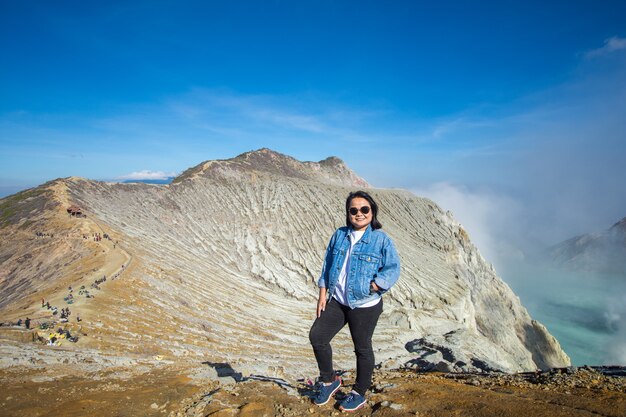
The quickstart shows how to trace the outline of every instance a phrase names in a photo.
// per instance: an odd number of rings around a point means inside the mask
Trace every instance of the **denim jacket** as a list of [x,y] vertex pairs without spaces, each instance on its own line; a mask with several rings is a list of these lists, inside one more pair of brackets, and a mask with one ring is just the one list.
[[[347,300],[350,308],[354,308],[380,297],[391,288],[399,278],[400,272],[400,260],[392,240],[383,232],[379,230],[373,230],[370,224],[359,241],[354,246],[350,256],[350,268],[347,272]],[[318,281],[318,286],[327,288],[327,301],[333,295],[347,252],[351,244],[349,236],[353,228],[348,227],[341,227],[335,231],[327,247],[321,275]],[[375,292],[370,289],[373,280],[380,290]]]

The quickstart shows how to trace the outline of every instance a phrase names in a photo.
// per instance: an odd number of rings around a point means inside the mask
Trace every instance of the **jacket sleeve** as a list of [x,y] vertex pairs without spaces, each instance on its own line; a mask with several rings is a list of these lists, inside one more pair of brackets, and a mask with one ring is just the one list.
[[374,280],[377,286],[381,289],[381,293],[387,292],[397,281],[400,275],[400,260],[394,244],[391,239],[387,237],[383,245],[382,253],[383,263]]
[[321,274],[318,280],[318,288],[326,288],[328,285],[329,275],[329,271],[332,266],[333,254],[333,248],[336,240],[337,232],[336,230],[330,240],[325,253],[323,265]]

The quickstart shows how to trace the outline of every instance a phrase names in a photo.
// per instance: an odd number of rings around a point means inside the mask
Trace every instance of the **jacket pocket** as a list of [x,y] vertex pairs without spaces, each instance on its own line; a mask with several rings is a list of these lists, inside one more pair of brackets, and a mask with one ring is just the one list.
[[379,269],[380,261],[381,258],[379,256],[368,254],[358,254],[358,260],[359,286],[361,297],[368,296],[370,295],[370,288],[371,282],[375,277]]
[[359,254],[358,257],[359,267],[359,271],[362,276],[366,276],[369,278],[368,282],[371,281],[378,271],[380,263],[380,256],[368,254]]

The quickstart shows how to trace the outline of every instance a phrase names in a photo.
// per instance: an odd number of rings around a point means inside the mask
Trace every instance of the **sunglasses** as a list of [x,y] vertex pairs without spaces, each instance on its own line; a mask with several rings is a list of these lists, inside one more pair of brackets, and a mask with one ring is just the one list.
[[359,210],[362,214],[367,215],[370,211],[370,207],[368,206],[364,206],[359,209],[355,207],[352,207],[348,210],[350,214],[354,216],[358,214]]

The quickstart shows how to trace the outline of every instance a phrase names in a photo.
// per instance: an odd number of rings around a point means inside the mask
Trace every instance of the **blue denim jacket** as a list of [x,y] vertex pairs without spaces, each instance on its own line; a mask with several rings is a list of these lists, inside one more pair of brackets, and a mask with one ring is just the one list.
[[[393,286],[400,276],[400,260],[392,240],[383,232],[379,230],[373,230],[370,224],[361,238],[353,247],[350,260],[350,269],[347,273],[347,300],[350,308],[354,308],[380,297]],[[349,235],[353,229],[347,227],[341,227],[335,231],[328,245],[325,256],[321,275],[318,281],[318,286],[327,288],[327,300],[332,297],[348,250],[351,244]],[[371,284],[373,280],[380,289],[376,292],[371,291]]]

